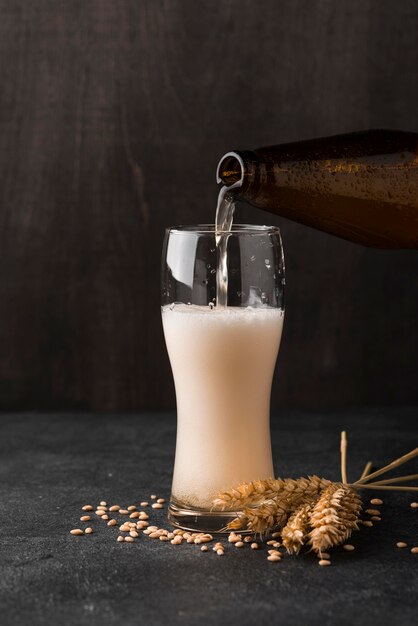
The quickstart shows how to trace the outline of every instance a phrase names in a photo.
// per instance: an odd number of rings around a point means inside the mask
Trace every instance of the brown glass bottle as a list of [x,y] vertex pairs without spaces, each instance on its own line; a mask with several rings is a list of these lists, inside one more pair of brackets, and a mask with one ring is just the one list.
[[372,130],[262,148],[252,151],[228,152],[220,161],[217,174],[218,181],[228,187],[241,180],[241,185],[231,190],[235,197],[260,208],[362,245],[379,248],[418,248],[418,134],[398,131],[382,130]]

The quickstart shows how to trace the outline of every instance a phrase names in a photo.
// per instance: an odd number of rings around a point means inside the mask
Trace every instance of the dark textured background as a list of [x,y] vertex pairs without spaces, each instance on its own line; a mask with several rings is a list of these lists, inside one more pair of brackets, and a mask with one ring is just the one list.
[[[123,410],[174,407],[174,392],[162,335],[159,311],[159,272],[161,244],[165,225],[213,220],[216,194],[215,165],[225,151],[373,127],[385,127],[418,131],[418,46],[417,41],[418,3],[414,0],[365,0],[361,2],[322,0],[169,0],[0,0],[0,409],[38,408]],[[236,215],[240,221],[281,223],[287,259],[287,320],[273,396],[274,405],[319,407],[336,405],[410,403],[418,401],[416,378],[418,338],[418,254],[414,252],[380,252],[361,248],[244,207]]]

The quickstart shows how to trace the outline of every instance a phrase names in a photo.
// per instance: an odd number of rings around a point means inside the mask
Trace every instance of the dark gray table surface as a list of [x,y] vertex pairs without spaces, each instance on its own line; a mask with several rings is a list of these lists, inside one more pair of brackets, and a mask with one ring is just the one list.
[[[83,525],[79,520],[81,505],[102,500],[126,505],[148,499],[151,492],[168,499],[175,444],[175,415],[171,413],[136,414],[0,414],[0,621],[2,625],[77,625],[150,624],[261,625],[275,623],[288,626],[304,624],[408,625],[417,622],[418,576],[418,555],[394,547],[399,539],[418,546],[418,510],[410,509],[411,494],[384,494],[383,520],[370,529],[365,528],[353,535],[354,553],[334,550],[331,567],[321,568],[312,554],[284,558],[281,563],[268,563],[266,550],[236,549],[229,545],[223,557],[201,552],[198,545],[173,546],[141,536],[134,544],[117,544],[117,530],[93,520],[94,535],[79,538],[69,535],[69,529]],[[418,408],[388,409],[361,409],[330,414],[286,412],[272,416],[272,433],[277,472],[284,477],[313,473],[339,480],[339,429],[349,430],[349,477],[356,478],[369,457],[379,466],[418,445]],[[149,514],[157,524],[165,525],[166,509]],[[400,473],[418,472],[418,460],[403,468]]]

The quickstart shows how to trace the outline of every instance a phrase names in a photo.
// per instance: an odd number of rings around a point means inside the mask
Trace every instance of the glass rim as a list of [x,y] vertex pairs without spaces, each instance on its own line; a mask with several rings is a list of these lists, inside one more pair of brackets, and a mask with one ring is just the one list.
[[[237,234],[258,235],[273,234],[277,234],[280,236],[281,232],[278,226],[269,225],[237,224],[233,223],[230,231],[218,231],[218,232],[232,235]],[[165,232],[168,234],[190,234],[211,235],[215,235],[215,224],[197,224],[195,225],[183,225],[167,227]]]

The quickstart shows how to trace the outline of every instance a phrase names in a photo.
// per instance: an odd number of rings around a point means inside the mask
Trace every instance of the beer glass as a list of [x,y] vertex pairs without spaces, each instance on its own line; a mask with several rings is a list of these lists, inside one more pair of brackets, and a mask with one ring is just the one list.
[[222,511],[214,508],[213,501],[219,493],[249,480],[270,478],[274,475],[271,448],[269,420],[271,385],[281,337],[284,315],[284,260],[280,232],[277,227],[234,224],[230,231],[223,234],[226,238],[227,306],[217,305],[217,269],[220,265],[220,248],[216,244],[214,225],[185,226],[166,229],[162,265],[162,317],[164,333],[175,385],[177,409],[177,435],[169,519],[173,525],[195,531],[218,532],[235,516],[235,511]]

